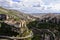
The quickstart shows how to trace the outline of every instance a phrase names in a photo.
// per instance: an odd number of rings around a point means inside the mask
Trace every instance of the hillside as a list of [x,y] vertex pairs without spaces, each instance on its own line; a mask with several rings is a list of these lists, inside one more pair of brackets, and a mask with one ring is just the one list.
[[[27,25],[26,27],[27,22],[32,21],[33,21],[33,18],[35,21],[35,17],[32,16],[28,14],[25,14],[16,10],[5,9],[5,8],[0,7],[0,37],[4,38],[9,38],[5,36],[7,36],[12,37],[9,39],[14,38],[18,39],[27,40],[31,40],[31,38],[33,35],[32,31],[28,29]],[[6,15],[6,18],[8,15],[9,18],[5,20],[1,20],[1,18],[4,19],[2,15],[1,17],[1,14]],[[2,36],[3,36],[4,37],[2,37]],[[15,37],[13,37],[13,36],[14,36]]]
[[15,18],[19,20],[19,19],[28,20],[35,20],[35,17],[31,16],[33,15],[26,14],[22,12],[15,10],[11,9],[13,10],[7,9],[0,7],[0,14],[6,14]]

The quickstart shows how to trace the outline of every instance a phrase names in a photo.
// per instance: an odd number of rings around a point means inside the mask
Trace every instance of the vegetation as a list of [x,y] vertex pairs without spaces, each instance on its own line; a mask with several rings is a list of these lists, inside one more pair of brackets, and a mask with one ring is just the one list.
[[3,22],[4,23],[0,23],[1,24],[0,31],[0,35],[11,36],[15,36],[19,34],[16,32],[11,31],[12,27],[13,26],[7,25],[7,24]]
[[[55,34],[55,36],[59,35],[60,33],[60,24],[53,23],[45,22],[44,22],[35,21],[31,22],[27,25],[29,29],[37,28],[38,29],[48,29]],[[35,34],[34,32],[34,36],[32,40],[40,40],[41,36],[40,34]],[[55,30],[56,30],[56,31],[55,32]],[[36,32],[37,32],[37,31],[36,30]]]

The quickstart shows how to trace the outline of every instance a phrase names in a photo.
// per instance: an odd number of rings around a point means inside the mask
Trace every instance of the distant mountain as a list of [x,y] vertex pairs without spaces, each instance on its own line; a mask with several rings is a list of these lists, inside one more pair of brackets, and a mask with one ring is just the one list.
[[60,13],[34,13],[30,14],[36,17],[40,17],[39,18],[44,15],[55,14],[55,15],[59,15]]
[[[38,17],[40,21],[45,22],[49,22],[56,23],[60,23],[60,14],[58,13],[49,13],[47,14],[41,14],[39,15],[40,14],[35,15],[36,17],[38,15]],[[38,20],[38,19],[37,18],[37,20]]]

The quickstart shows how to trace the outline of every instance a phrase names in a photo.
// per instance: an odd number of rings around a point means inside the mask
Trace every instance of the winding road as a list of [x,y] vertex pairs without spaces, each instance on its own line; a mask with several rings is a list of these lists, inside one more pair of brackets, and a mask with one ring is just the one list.
[[0,38],[7,39],[25,39],[31,37],[33,37],[33,33],[31,31],[30,34],[24,37],[14,37],[4,36],[0,36]]

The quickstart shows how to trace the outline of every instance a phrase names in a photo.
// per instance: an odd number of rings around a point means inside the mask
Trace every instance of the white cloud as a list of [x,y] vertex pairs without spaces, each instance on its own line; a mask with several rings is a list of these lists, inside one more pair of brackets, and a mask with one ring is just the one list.
[[52,4],[52,10],[54,10],[59,11],[60,9],[60,3],[55,3],[57,4]]
[[42,5],[43,5],[43,2],[40,0],[34,1],[36,0],[29,0],[31,1],[27,0],[22,0],[22,3],[27,7],[31,7],[29,6],[33,7],[35,5],[39,5],[37,4]]
[[[46,1],[43,1],[43,0],[20,0],[20,2],[15,2],[11,0],[0,0],[0,6],[6,7],[11,9],[23,10],[24,12],[34,12],[35,11],[35,12],[45,12],[45,11],[48,11],[48,12],[50,11],[50,12],[53,12],[56,11],[56,10],[59,11],[60,10],[60,1],[59,0],[58,1],[56,0],[56,1],[53,1],[51,2],[51,0],[46,0]],[[48,5],[45,5],[45,4],[48,4]],[[49,2],[50,1],[50,2]],[[57,2],[56,1],[57,1]],[[47,2],[47,3],[46,2]],[[51,3],[50,2],[51,2]]]
[[0,0],[0,5],[5,7],[6,5],[6,7],[11,6],[13,2],[10,0]]

